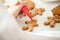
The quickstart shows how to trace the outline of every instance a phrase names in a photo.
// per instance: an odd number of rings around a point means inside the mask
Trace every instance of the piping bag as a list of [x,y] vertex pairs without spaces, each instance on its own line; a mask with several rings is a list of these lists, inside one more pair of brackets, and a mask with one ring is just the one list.
[[[31,21],[35,21],[32,19],[32,17],[28,9],[27,5],[24,5],[21,9],[21,11],[27,15],[31,20]],[[20,4],[19,0],[17,3],[18,4]]]
[[29,11],[27,6],[26,5],[22,7],[21,11],[27,15],[31,20],[31,21],[35,21],[32,19],[32,17]]

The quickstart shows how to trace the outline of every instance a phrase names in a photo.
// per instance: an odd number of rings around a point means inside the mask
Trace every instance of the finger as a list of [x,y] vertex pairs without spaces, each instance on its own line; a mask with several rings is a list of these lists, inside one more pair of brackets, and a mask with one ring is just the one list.
[[16,8],[13,12],[13,14],[15,17],[18,16],[19,13],[21,9],[24,5],[22,4],[20,4],[17,9]]
[[26,1],[22,2],[18,5],[18,8],[14,10],[13,14],[15,17],[18,16],[19,13],[22,7],[26,5],[25,3]]
[[21,18],[24,16],[22,15],[17,16],[20,18]]
[[26,16],[25,12],[24,14],[23,12],[23,16]]

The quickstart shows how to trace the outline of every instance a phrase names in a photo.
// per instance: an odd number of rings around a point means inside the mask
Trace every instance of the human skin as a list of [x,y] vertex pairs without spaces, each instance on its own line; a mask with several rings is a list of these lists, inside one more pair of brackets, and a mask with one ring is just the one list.
[[15,17],[19,16],[21,18],[26,14],[22,13],[18,13],[20,12],[22,7],[27,4],[24,4],[27,2],[24,1],[19,4],[17,9],[15,11],[14,9],[13,16]]

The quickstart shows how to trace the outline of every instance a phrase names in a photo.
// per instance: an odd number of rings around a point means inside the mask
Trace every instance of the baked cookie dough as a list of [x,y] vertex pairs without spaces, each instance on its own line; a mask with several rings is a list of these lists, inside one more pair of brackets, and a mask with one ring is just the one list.
[[39,8],[34,8],[32,12],[31,13],[32,17],[36,17],[34,16],[39,15],[41,16],[45,10],[46,9],[42,8],[37,9]]
[[35,3],[31,1],[29,1],[26,3],[29,10],[30,10],[34,9],[35,5]]
[[60,23],[60,16],[58,15],[54,15],[52,18],[51,16],[47,17],[48,21],[44,22],[44,25],[47,25],[45,26],[50,25],[51,28],[55,28],[54,27],[56,23]]
[[58,5],[58,6],[52,9],[53,15],[60,15],[60,5]]
[[25,21],[25,24],[28,26],[24,26],[23,25],[22,30],[26,31],[24,30],[29,30],[27,31],[32,32],[34,27],[38,27],[37,19],[36,21],[35,19],[33,23],[33,21]]

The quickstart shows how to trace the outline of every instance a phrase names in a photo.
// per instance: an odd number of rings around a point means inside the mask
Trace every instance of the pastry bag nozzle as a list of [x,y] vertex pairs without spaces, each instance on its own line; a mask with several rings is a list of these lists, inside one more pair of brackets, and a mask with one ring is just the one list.
[[29,11],[27,6],[26,5],[22,7],[21,11],[27,15],[33,22],[34,20],[32,18],[32,17]]

